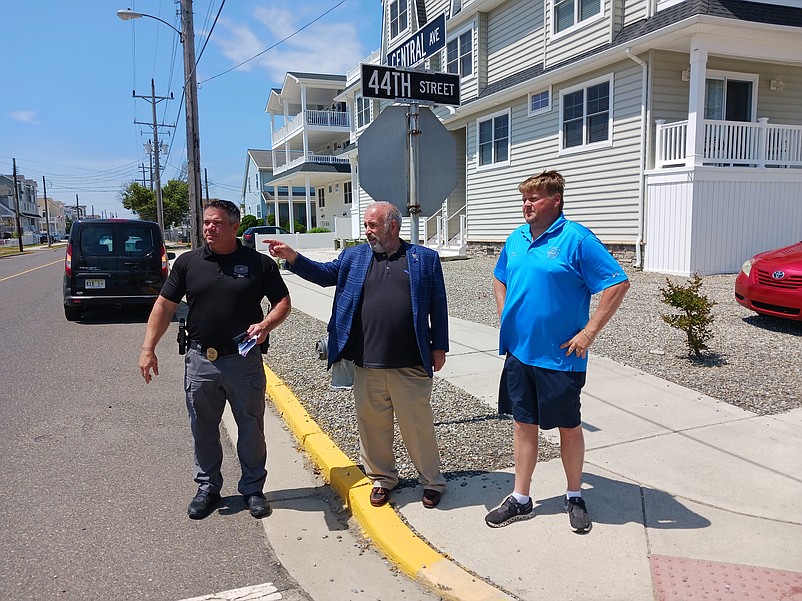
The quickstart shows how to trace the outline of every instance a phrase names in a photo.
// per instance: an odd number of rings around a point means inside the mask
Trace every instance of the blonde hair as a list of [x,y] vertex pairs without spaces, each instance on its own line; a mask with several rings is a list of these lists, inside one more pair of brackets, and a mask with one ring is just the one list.
[[545,170],[536,176],[531,176],[519,184],[518,189],[522,194],[540,190],[544,190],[550,198],[558,194],[560,195],[560,209],[562,212],[564,201],[563,195],[564,191],[565,181],[562,175],[555,170]]

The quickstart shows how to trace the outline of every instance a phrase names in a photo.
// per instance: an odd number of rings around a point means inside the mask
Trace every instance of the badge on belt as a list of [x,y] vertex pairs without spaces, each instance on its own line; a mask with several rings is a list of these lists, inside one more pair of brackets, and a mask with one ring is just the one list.
[[214,348],[210,347],[206,349],[206,358],[211,361],[215,361],[218,357],[219,355],[218,351]]

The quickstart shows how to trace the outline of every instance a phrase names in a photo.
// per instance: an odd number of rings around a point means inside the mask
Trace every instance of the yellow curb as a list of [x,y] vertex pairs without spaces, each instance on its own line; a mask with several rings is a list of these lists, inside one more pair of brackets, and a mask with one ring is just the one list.
[[267,376],[267,394],[296,438],[317,465],[325,478],[348,506],[365,534],[371,539],[384,555],[410,577],[430,588],[443,598],[455,601],[510,601],[514,598],[472,575],[429,546],[412,531],[389,505],[377,508],[369,505],[370,480],[334,443],[319,427],[284,382],[265,364],[264,368]]

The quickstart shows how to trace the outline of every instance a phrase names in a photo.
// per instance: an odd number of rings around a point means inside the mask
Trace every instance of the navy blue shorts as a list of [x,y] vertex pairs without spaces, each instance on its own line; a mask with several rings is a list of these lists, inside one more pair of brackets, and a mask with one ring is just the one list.
[[586,380],[586,372],[572,372],[552,370],[524,364],[509,353],[506,358],[501,378],[498,405],[499,413],[511,414],[516,422],[528,424],[536,424],[542,429],[551,429],[555,427],[571,428],[579,426],[581,422],[581,411],[580,394]]

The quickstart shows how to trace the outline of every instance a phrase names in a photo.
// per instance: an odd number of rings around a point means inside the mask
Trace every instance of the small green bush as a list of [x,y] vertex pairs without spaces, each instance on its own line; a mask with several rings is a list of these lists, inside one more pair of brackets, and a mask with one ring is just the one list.
[[310,229],[308,233],[330,233],[330,230],[326,228],[322,227],[315,227],[311,229]]
[[706,343],[713,338],[713,334],[709,327],[715,321],[711,311],[716,302],[699,293],[702,283],[702,279],[698,274],[694,274],[693,278],[688,281],[686,286],[671,283],[670,278],[666,278],[666,287],[659,289],[662,295],[662,302],[683,312],[679,314],[663,314],[661,319],[669,325],[686,333],[689,352],[697,356],[701,356],[701,351],[709,348]]

